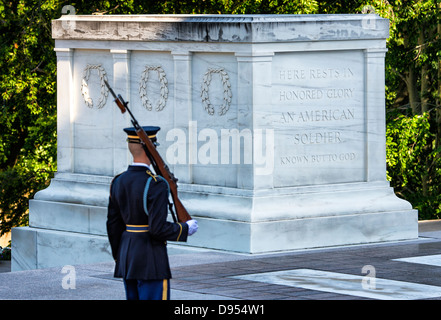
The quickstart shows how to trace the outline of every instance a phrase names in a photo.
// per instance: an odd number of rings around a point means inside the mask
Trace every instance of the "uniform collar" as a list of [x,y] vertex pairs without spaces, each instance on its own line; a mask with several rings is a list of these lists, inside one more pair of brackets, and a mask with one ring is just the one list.
[[136,162],[134,162],[130,165],[135,166],[144,166],[150,169],[150,166],[144,163]]
[[129,170],[143,170],[147,169],[152,172],[153,172],[150,166],[144,163],[138,163],[134,162],[129,166]]

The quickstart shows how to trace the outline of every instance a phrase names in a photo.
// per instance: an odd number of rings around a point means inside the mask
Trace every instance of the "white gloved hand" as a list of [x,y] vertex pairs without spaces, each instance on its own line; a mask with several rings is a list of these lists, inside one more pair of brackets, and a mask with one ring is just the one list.
[[190,236],[194,234],[198,229],[198,225],[196,220],[192,219],[187,221],[186,222],[189,227],[188,230],[188,235]]

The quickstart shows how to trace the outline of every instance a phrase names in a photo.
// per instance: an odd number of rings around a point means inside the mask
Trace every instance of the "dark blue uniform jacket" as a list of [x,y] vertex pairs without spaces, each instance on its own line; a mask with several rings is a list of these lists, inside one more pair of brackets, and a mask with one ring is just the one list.
[[[147,167],[139,166],[129,166],[127,171],[114,178],[111,185],[108,209],[107,230],[113,256],[116,262],[114,276],[129,279],[158,280],[171,278],[170,269],[166,246],[166,241],[186,241],[188,234],[188,225],[184,223],[174,223],[167,221],[169,188],[167,183],[162,177],[153,175]],[[126,231],[126,225],[149,225],[149,232],[132,232]]]

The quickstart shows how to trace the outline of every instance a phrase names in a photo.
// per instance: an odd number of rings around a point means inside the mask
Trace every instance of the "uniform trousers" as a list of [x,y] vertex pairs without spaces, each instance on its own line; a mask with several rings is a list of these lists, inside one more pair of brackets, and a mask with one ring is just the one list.
[[124,279],[124,283],[126,294],[127,300],[170,300],[170,292],[169,279],[159,280],[142,280],[128,279]]

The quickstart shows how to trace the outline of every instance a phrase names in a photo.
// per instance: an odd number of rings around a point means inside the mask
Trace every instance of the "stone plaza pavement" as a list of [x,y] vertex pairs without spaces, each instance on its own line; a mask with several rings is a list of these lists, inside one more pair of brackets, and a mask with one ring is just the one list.
[[[191,248],[174,245],[168,245],[173,277],[171,281],[171,300],[363,300],[367,299],[382,300],[441,300],[441,221],[425,221],[419,223],[419,239],[415,240],[376,244],[339,247],[325,249],[303,250],[279,253],[251,255]],[[112,277],[114,262],[74,266],[69,269],[55,268],[25,271],[9,272],[9,263],[0,260],[0,300],[125,300],[123,282]]]

